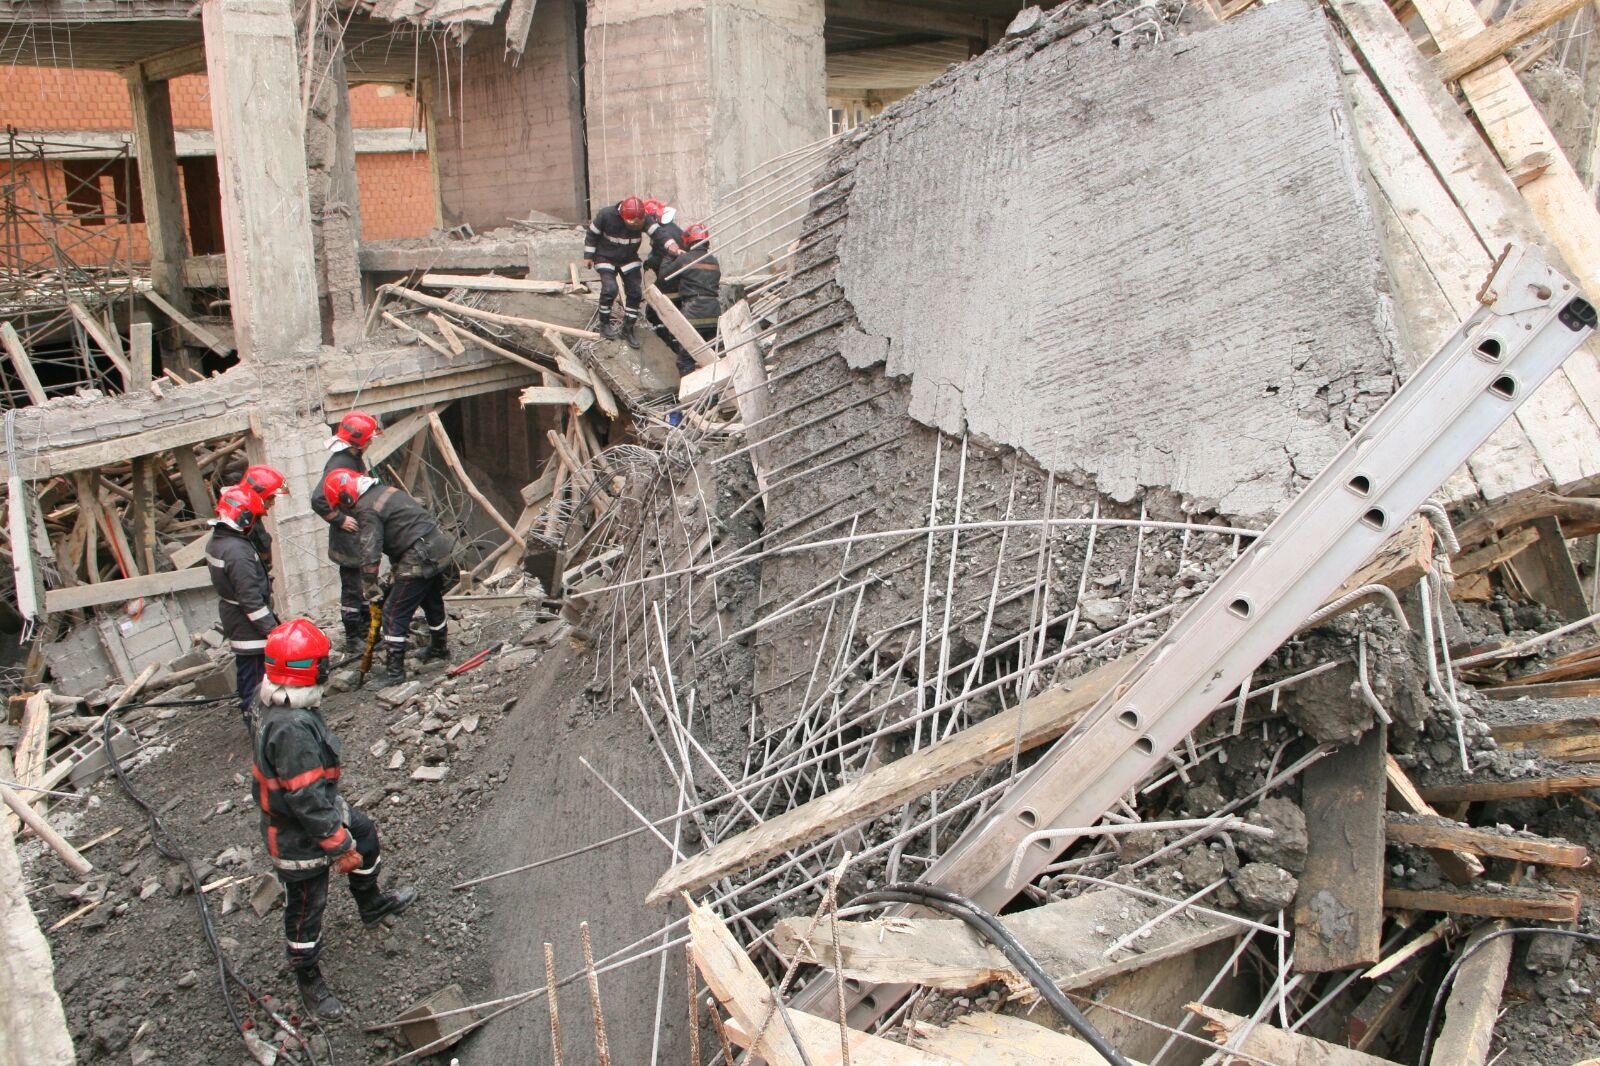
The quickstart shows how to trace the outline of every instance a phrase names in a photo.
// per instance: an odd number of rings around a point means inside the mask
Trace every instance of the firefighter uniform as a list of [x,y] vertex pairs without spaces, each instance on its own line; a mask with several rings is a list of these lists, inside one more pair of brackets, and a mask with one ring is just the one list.
[[[344,516],[329,505],[321,492],[312,492],[310,501],[313,511],[329,524],[328,543],[328,558],[338,566],[340,581],[340,614],[346,641],[346,651],[353,651],[364,645],[368,627],[368,613],[364,602],[358,535],[343,529],[341,524]],[[335,451],[327,459],[319,485],[324,482],[329,474],[337,470],[348,470],[358,474],[366,474],[366,466],[360,450],[348,445]]]
[[263,657],[267,636],[278,623],[270,605],[271,585],[267,569],[249,535],[221,520],[216,520],[204,553],[213,586],[219,598],[218,613],[222,631],[235,658],[236,686],[241,714],[248,727],[253,720],[254,706],[263,673]]
[[[721,308],[719,295],[721,283],[720,266],[707,241],[701,241],[664,263],[661,280],[657,282],[657,288],[670,298],[701,337],[708,341],[716,336]],[[691,373],[696,367],[696,362],[663,324],[652,308],[648,319],[657,333],[675,351],[680,374]]]
[[620,202],[601,209],[588,226],[583,257],[591,261],[600,277],[599,315],[603,324],[609,322],[620,282],[623,291],[625,324],[631,325],[638,317],[642,297],[640,249],[643,231],[630,226],[622,218]]
[[411,621],[420,606],[431,634],[426,658],[441,659],[447,655],[447,619],[443,599],[447,578],[454,575],[455,540],[439,526],[437,519],[427,508],[398,487],[372,484],[350,509],[358,524],[359,557],[369,599],[375,597],[382,557],[389,558],[393,583],[383,607],[383,636],[388,658],[388,674],[391,681],[403,680],[405,652]]

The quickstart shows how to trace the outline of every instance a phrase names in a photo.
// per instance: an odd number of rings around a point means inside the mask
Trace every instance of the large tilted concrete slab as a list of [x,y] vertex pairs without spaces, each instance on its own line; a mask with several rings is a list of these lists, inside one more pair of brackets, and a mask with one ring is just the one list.
[[837,276],[864,330],[843,337],[844,353],[856,367],[882,361],[890,374],[911,376],[911,415],[923,423],[1020,447],[1049,470],[1092,479],[1100,489],[1123,501],[1157,486],[1239,517],[1269,514],[1333,456],[1357,425],[1394,389],[1395,341],[1376,230],[1358,171],[1329,28],[1307,0],[1285,0],[1219,28],[1130,53],[1107,43],[1032,38],[963,66],[901,104],[859,144]]

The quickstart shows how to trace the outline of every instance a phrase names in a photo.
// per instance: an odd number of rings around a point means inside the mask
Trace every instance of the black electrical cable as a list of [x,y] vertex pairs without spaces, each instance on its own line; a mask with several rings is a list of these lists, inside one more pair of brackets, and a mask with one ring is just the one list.
[[1418,1061],[1427,1063],[1432,1048],[1433,1032],[1437,1019],[1437,1015],[1446,993],[1460,968],[1471,956],[1491,941],[1500,937],[1521,934],[1546,934],[1570,937],[1600,944],[1600,935],[1567,929],[1539,927],[1511,927],[1487,934],[1460,955],[1447,971],[1433,1000],[1424,1031],[1421,1054]]
[[863,894],[850,901],[849,907],[878,903],[908,903],[926,906],[961,919],[1001,950],[1004,955],[1031,984],[1043,999],[1103,1058],[1114,1066],[1131,1066],[1129,1060],[1122,1056],[1064,994],[1031,954],[996,917],[968,898],[939,887],[920,883],[897,882]]
[[[270,1008],[255,988],[235,971],[223,951],[201,889],[198,870],[187,854],[173,839],[164,826],[159,815],[131,785],[112,742],[113,711],[107,710],[102,719],[102,747],[123,791],[146,815],[152,842],[161,855],[184,865],[188,873],[206,941],[216,960],[223,1000],[233,1027],[248,1049],[244,1023],[240,1017],[230,990],[230,981],[240,989],[251,1003],[259,1006],[296,1037],[313,1065],[318,1061],[308,1042],[296,1028]],[[114,710],[124,712],[140,707],[193,706],[236,700],[234,696],[165,703],[126,704]]]

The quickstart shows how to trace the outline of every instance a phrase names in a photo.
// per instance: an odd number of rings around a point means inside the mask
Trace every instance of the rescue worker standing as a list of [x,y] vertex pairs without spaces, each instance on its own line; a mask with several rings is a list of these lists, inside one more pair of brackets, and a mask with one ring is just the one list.
[[[708,341],[716,337],[721,310],[720,301],[721,274],[719,262],[710,250],[708,227],[697,222],[685,231],[681,253],[665,262],[656,287],[670,298],[701,337]],[[656,331],[675,351],[680,375],[689,374],[698,364],[652,312],[650,319]]]
[[[340,612],[345,638],[345,652],[352,653],[364,650],[369,622],[364,598],[356,524],[352,516],[341,514],[331,508],[320,491],[314,491],[310,502],[314,512],[329,524],[329,557],[340,569]],[[382,431],[376,418],[362,411],[352,411],[345,415],[327,444],[330,454],[318,483],[319,488],[335,470],[347,470],[362,476],[367,470],[363,454],[374,436]]]
[[253,780],[266,847],[285,892],[284,918],[288,960],[307,1011],[329,1021],[344,1016],[344,1007],[325,982],[318,965],[330,873],[346,874],[363,924],[369,927],[406,909],[417,898],[417,889],[407,886],[388,894],[379,887],[380,846],[376,825],[365,812],[348,804],[339,793],[340,743],[321,716],[320,706],[331,646],[327,637],[310,621],[299,617],[273,629],[265,644],[265,677],[261,689],[262,718],[254,750]]
[[642,295],[639,249],[647,217],[643,202],[635,195],[599,210],[588,227],[584,251],[584,266],[599,272],[601,288],[599,310],[603,337],[614,340],[620,334],[611,316],[620,277],[624,298],[624,323],[620,332],[627,344],[637,350],[640,346],[636,328]]
[[213,531],[204,551],[213,587],[219,598],[218,613],[222,630],[234,655],[237,692],[241,715],[248,731],[254,732],[256,696],[263,676],[263,657],[268,635],[278,623],[270,605],[271,585],[268,570],[250,536],[266,508],[259,494],[240,484],[223,489],[216,506],[217,517],[210,522]]
[[681,253],[683,246],[684,230],[675,223],[676,209],[657,200],[651,199],[644,202],[646,217],[645,231],[651,241],[650,255],[644,260],[644,266],[658,281],[661,275],[663,263]]
[[[271,466],[260,464],[248,466],[239,483],[243,486],[255,491],[262,500],[267,512],[271,513],[277,497],[289,495],[283,474]],[[271,573],[273,560],[272,537],[265,527],[265,523],[257,521],[252,530],[250,538],[267,570]]]
[[[329,507],[356,520],[361,571],[368,603],[383,599],[382,630],[387,656],[387,681],[395,684],[405,679],[404,659],[411,621],[420,606],[430,630],[430,643],[423,657],[426,661],[447,658],[447,619],[443,598],[447,573],[454,573],[455,540],[439,526],[437,519],[418,501],[398,487],[380,485],[376,478],[336,469],[324,483],[324,496]],[[393,584],[384,600],[379,585],[379,571],[383,556],[389,559]]]

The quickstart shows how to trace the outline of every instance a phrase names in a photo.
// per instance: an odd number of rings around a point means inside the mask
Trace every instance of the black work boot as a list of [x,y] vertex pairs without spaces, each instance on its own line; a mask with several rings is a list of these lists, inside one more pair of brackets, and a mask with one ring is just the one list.
[[384,892],[379,889],[375,877],[369,882],[362,884],[352,880],[351,889],[356,898],[359,914],[364,925],[370,927],[377,925],[383,918],[403,913],[418,897],[418,889],[411,886],[403,886],[392,892]]
[[327,1021],[337,1021],[345,1016],[345,1008],[326,983],[318,967],[314,965],[307,969],[295,969],[295,975],[300,997],[306,1011],[313,1017]]
[[627,317],[622,332],[622,337],[629,347],[636,350],[640,349],[641,343],[637,334],[637,319],[633,317]]
[[386,679],[389,684],[399,684],[405,680],[405,649],[403,645],[396,645],[391,643],[387,651],[387,660]]
[[367,634],[367,626],[359,622],[347,621],[344,625],[345,653],[350,654],[358,654],[364,651]]
[[619,334],[619,330],[612,316],[606,314],[602,316],[601,329],[602,338],[609,340],[615,340]]
[[444,660],[448,659],[447,629],[430,630],[430,642],[423,656],[424,660]]

